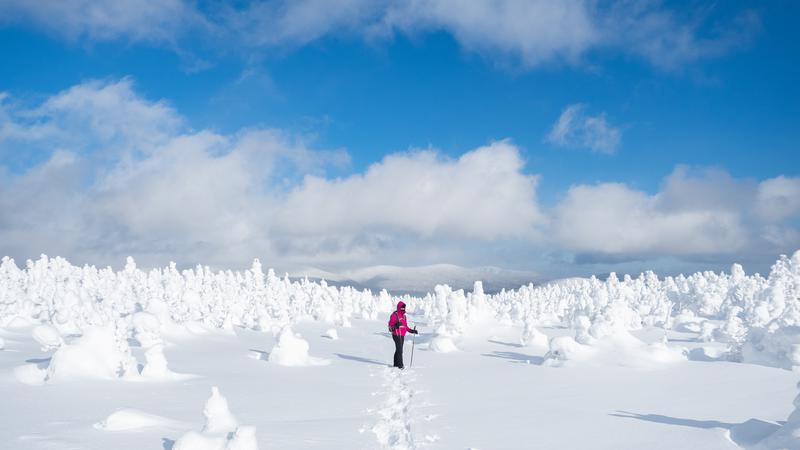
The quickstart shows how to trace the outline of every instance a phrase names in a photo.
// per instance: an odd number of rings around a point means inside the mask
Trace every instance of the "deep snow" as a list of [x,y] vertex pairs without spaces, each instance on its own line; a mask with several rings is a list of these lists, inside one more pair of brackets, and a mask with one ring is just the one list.
[[[340,340],[323,338],[326,325],[308,322],[298,326],[316,354],[332,361],[328,366],[286,367],[270,363],[267,352],[276,344],[272,335],[240,329],[233,335],[217,333],[173,339],[165,353],[177,371],[198,374],[197,378],[176,382],[75,381],[37,386],[21,385],[12,374],[13,366],[45,358],[25,328],[3,332],[9,346],[0,355],[0,393],[4,420],[0,428],[0,440],[10,449],[74,448],[134,450],[167,448],[188,431],[201,431],[204,425],[203,406],[212,386],[218,385],[239,422],[256,427],[259,448],[301,449],[370,448],[510,449],[537,448],[737,448],[725,435],[734,427],[755,418],[770,430],[789,416],[796,391],[797,374],[782,369],[723,361],[684,361],[640,368],[600,359],[556,368],[542,365],[547,348],[519,346],[520,329],[513,327],[487,327],[462,343],[461,352],[439,354],[424,348],[429,333],[418,337],[413,368],[401,373],[385,367],[392,354],[392,342],[383,332],[383,321],[355,320],[352,328],[339,328]],[[123,407],[161,418],[149,426],[123,431],[101,430],[93,426]],[[671,346],[699,347],[696,333],[671,333]],[[570,330],[542,328],[549,335],[565,334]],[[642,330],[653,339],[659,330]]]
[[245,273],[167,270],[147,273],[137,270],[131,260],[123,272],[74,267],[60,259],[43,259],[18,270],[7,259],[0,269],[0,442],[8,449],[317,449],[350,449],[699,448],[799,448],[797,367],[800,357],[799,333],[800,254],[778,260],[769,277],[745,276],[736,265],[730,274],[705,273],[661,280],[647,273],[637,279],[579,279],[485,296],[479,282],[467,293],[441,286],[424,298],[402,297],[409,306],[410,323],[423,332],[406,340],[406,366],[414,344],[414,364],[403,373],[387,367],[394,349],[385,324],[396,300],[384,292],[377,294],[285,279],[261,273],[259,264]]

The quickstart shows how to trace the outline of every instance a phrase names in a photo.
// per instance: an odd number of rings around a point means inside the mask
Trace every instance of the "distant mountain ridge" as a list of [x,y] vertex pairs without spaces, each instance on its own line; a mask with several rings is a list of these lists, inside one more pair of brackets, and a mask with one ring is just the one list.
[[357,288],[368,288],[374,290],[385,289],[395,295],[409,294],[422,295],[433,290],[437,284],[446,284],[455,289],[472,290],[475,281],[482,281],[486,293],[498,292],[503,289],[515,289],[530,283],[539,283],[540,277],[533,272],[510,270],[490,266],[471,268],[450,264],[435,264],[433,265],[404,267],[389,265],[379,265],[344,271],[337,273],[315,268],[308,268],[290,272],[291,278],[307,277],[314,280],[324,279],[334,285],[350,285]]

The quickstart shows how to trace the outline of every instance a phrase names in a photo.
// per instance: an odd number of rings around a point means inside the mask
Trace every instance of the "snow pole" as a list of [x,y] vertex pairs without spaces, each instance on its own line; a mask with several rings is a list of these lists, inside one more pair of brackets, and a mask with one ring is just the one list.
[[[413,359],[415,343],[415,337],[416,333],[412,334],[412,350],[410,363],[410,367],[413,367]],[[416,326],[415,325],[414,330],[416,330]]]

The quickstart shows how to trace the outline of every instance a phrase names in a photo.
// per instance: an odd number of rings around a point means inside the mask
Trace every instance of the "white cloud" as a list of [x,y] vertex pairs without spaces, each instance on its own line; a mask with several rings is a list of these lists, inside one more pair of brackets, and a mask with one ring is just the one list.
[[[0,170],[0,249],[21,259],[43,253],[65,255],[78,263],[118,264],[131,254],[143,265],[164,265],[168,260],[240,268],[256,256],[286,269],[311,266],[339,269],[375,264],[415,265],[448,262],[464,265],[507,265],[530,268],[530,261],[546,251],[566,252],[617,261],[664,256],[730,260],[731,255],[762,256],[773,261],[776,253],[792,251],[799,246],[800,178],[781,176],[761,181],[735,178],[721,170],[695,170],[679,167],[665,179],[658,193],[648,193],[620,183],[573,186],[556,206],[544,210],[536,200],[539,176],[527,174],[521,152],[511,141],[497,141],[450,159],[431,149],[391,154],[363,171],[332,178],[325,173],[348,162],[346,152],[315,150],[302,137],[272,129],[247,129],[230,134],[188,129],[179,113],[166,104],[139,97],[128,80],[113,82],[88,82],[60,93],[33,107],[10,107],[0,117],[0,129],[10,121],[21,127],[47,127],[57,132],[25,142],[47,155],[43,162],[24,171]],[[132,122],[132,130],[118,130],[126,115],[113,116],[109,108],[137,114],[143,119]],[[14,151],[19,140],[0,141],[0,151]],[[153,133],[158,139],[143,139],[143,133]]]
[[565,108],[559,118],[554,124],[545,140],[561,147],[586,148],[596,152],[610,154],[615,153],[619,146],[621,139],[621,130],[609,124],[604,113],[594,116],[586,115],[586,104],[574,104]]
[[58,123],[60,128],[82,145],[87,144],[79,138],[86,135],[93,141],[110,149],[146,151],[166,142],[182,128],[183,120],[173,109],[164,102],[153,102],[140,98],[134,91],[131,79],[123,79],[117,82],[92,81],[75,86],[48,99],[36,110],[28,114],[32,116]]
[[517,1],[513,0],[475,0],[468,2],[456,0],[414,0],[409,2],[393,2],[383,20],[385,24],[406,32],[421,30],[444,30],[450,32],[465,48],[486,54],[511,56],[525,67],[531,67],[550,62],[578,63],[591,51],[609,49],[618,50],[640,56],[657,66],[670,69],[695,60],[720,55],[735,47],[745,44],[758,26],[758,17],[751,11],[746,11],[719,28],[727,31],[709,33],[706,18],[695,9],[693,17],[681,17],[661,1],[639,1],[621,0],[602,2],[587,0],[550,1],[546,0]]
[[800,214],[800,178],[792,178],[783,176],[779,176],[765,181],[759,184],[756,196],[757,212],[763,220],[774,221],[779,221]]
[[[500,238],[528,236],[542,217],[535,203],[536,176],[525,175],[517,147],[505,140],[466,153],[455,161],[430,150],[390,155],[366,171],[338,179],[324,178],[325,170],[348,163],[345,152],[312,150],[303,139],[278,130],[248,129],[232,134],[187,130],[180,115],[164,103],[145,100],[134,93],[129,79],[115,82],[87,82],[55,95],[36,107],[14,109],[1,123],[44,124],[59,132],[35,143],[42,152],[51,152],[45,162],[22,173],[10,174],[0,186],[0,206],[7,213],[0,222],[0,245],[10,253],[30,257],[42,252],[63,254],[82,262],[115,263],[132,253],[146,264],[163,264],[169,259],[225,265],[243,265],[254,257],[279,258],[283,264],[337,263],[374,258],[389,244],[404,252],[420,239],[476,239],[487,243]],[[17,143],[9,139],[0,145],[12,149]]]
[[513,0],[422,0],[400,1],[376,0],[301,0],[288,2],[253,3],[250,7],[227,16],[224,27],[239,33],[258,45],[301,45],[330,34],[347,33],[371,39],[397,33],[412,34],[443,31],[450,33],[465,49],[530,68],[549,63],[579,64],[592,51],[614,49],[639,56],[660,67],[670,69],[698,59],[717,56],[746,43],[758,25],[758,17],[748,10],[719,28],[727,30],[723,33],[710,33],[705,30],[707,24],[700,16],[682,17],[658,1],[613,1],[571,0],[555,2],[546,0],[517,1]]
[[599,44],[603,39],[590,6],[584,1],[494,1],[416,0],[409,2],[399,2],[390,8],[385,19],[388,24],[402,31],[412,32],[443,29],[450,32],[466,48],[480,52],[507,54],[519,59],[524,66],[532,67],[544,62],[563,60],[576,63],[587,50]]
[[752,10],[744,10],[737,15],[726,20],[715,19],[711,14],[716,10],[714,6],[703,8],[689,6],[683,16],[676,11],[664,6],[664,2],[656,0],[621,0],[607,3],[605,13],[600,16],[598,22],[603,31],[604,41],[609,48],[617,48],[642,57],[655,66],[665,69],[675,69],[688,62],[720,56],[736,48],[746,46],[760,28],[759,15]]
[[386,2],[370,0],[297,0],[292,1],[254,2],[242,10],[229,9],[221,16],[220,20],[225,28],[243,42],[250,46],[302,45],[321,38],[327,34],[347,32],[361,33],[365,28],[374,25],[383,13]]
[[800,214],[800,208],[792,197],[784,195],[797,188],[800,179],[779,177],[757,183],[749,180],[735,179],[720,170],[708,170],[696,175],[684,167],[679,167],[666,179],[659,193],[651,195],[618,183],[573,186],[553,213],[553,230],[559,242],[567,249],[578,252],[628,256],[681,256],[747,254],[770,254],[789,251],[800,245],[796,229],[782,220]]
[[151,151],[159,145],[164,145],[170,138],[183,130],[184,124],[182,117],[164,102],[152,102],[135,95],[133,81],[127,78],[113,82],[90,81],[70,88],[49,98],[32,109],[10,101],[3,103],[0,98],[0,145],[5,141],[15,144],[26,144],[41,148],[54,148],[84,154],[100,150],[104,159],[116,159],[138,153]]
[[209,48],[249,52],[266,47],[303,45],[330,35],[354,35],[370,40],[402,33],[409,35],[442,31],[450,33],[466,49],[530,68],[549,63],[579,64],[592,51],[614,50],[639,56],[657,66],[670,69],[695,60],[717,56],[746,43],[759,23],[754,12],[746,11],[736,18],[721,22],[692,10],[693,16],[682,16],[660,1],[519,0],[292,0],[256,1],[237,6],[211,4],[200,10],[194,2],[179,0],[152,1],[142,0],[82,0],[70,1],[44,0],[27,2],[0,0],[0,14],[5,20],[29,23],[72,39],[109,40],[125,38],[135,41],[162,43],[181,52],[180,43],[184,38],[203,39]]
[[424,237],[450,235],[490,240],[500,237],[526,237],[543,218],[535,203],[537,177],[522,174],[523,162],[516,147],[510,141],[501,141],[471,151],[454,160],[443,159],[432,150],[390,155],[381,162],[372,166],[363,174],[357,174],[344,179],[329,180],[317,177],[307,177],[303,184],[290,193],[282,210],[280,226],[290,233],[315,234],[345,232],[355,230],[388,230],[413,233]]
[[581,252],[595,252],[607,254],[664,254],[673,255],[736,252],[746,243],[744,230],[737,216],[731,213],[699,210],[682,210],[667,212],[660,208],[658,198],[617,183],[606,183],[593,186],[577,186],[570,189],[565,200],[556,208],[554,229],[560,242],[569,249]]
[[69,39],[85,39],[102,41],[126,38],[136,41],[144,41],[174,44],[178,36],[189,27],[197,27],[205,25],[205,20],[200,12],[195,9],[192,3],[181,0],[42,0],[32,1],[0,0],[0,16],[2,21],[22,21],[32,23],[50,32],[64,36]]

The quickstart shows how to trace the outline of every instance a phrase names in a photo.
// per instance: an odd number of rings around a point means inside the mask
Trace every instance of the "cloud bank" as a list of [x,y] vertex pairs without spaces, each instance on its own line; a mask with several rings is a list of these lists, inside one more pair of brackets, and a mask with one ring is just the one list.
[[483,240],[527,237],[543,218],[535,202],[537,177],[525,174],[519,151],[510,141],[498,141],[450,160],[433,150],[413,150],[390,155],[364,172],[337,179],[326,178],[326,170],[347,167],[347,153],[312,149],[303,138],[275,129],[247,129],[228,135],[206,130],[190,130],[181,116],[165,103],[139,98],[130,79],[108,82],[91,81],[71,88],[28,108],[2,103],[2,129],[14,129],[0,140],[0,154],[11,154],[18,145],[33,146],[46,155],[42,163],[17,173],[7,168],[0,189],[0,208],[7,212],[0,221],[0,240],[6,253],[29,257],[41,252],[70,255],[84,261],[115,262],[128,253],[158,264],[176,257],[183,261],[239,265],[259,255],[299,264],[340,262],[379,256],[377,250],[397,240],[451,238]]
[[595,258],[611,260],[623,257],[653,257],[663,255],[697,257],[743,254],[754,255],[787,252],[800,244],[796,221],[785,220],[800,216],[800,206],[793,196],[800,192],[800,178],[777,177],[759,182],[745,179],[735,179],[722,170],[708,169],[694,172],[685,167],[678,167],[664,181],[661,190],[652,195],[618,183],[572,186],[565,198],[554,210],[553,225],[558,239],[565,248],[575,252],[595,254]]
[[284,268],[313,266],[344,269],[373,264],[419,265],[446,262],[478,261],[482,264],[530,269],[548,252],[568,252],[577,261],[622,261],[664,257],[728,261],[734,256],[773,257],[800,247],[800,178],[785,176],[756,180],[735,178],[720,169],[677,167],[654,194],[620,183],[573,185],[556,204],[542,205],[537,198],[538,185],[548,180],[527,168],[520,149],[510,140],[495,141],[451,159],[432,149],[414,149],[390,154],[361,172],[351,171],[347,152],[314,148],[312,140],[276,129],[245,129],[230,134],[191,129],[179,112],[166,103],[140,97],[130,79],[82,83],[35,104],[19,103],[6,94],[0,102],[0,154],[6,159],[23,147],[25,154],[39,155],[41,163],[0,169],[0,249],[21,260],[43,253],[65,255],[77,263],[118,264],[131,254],[143,265],[162,265],[173,259],[183,264],[203,263],[224,267],[242,267],[256,256]]

